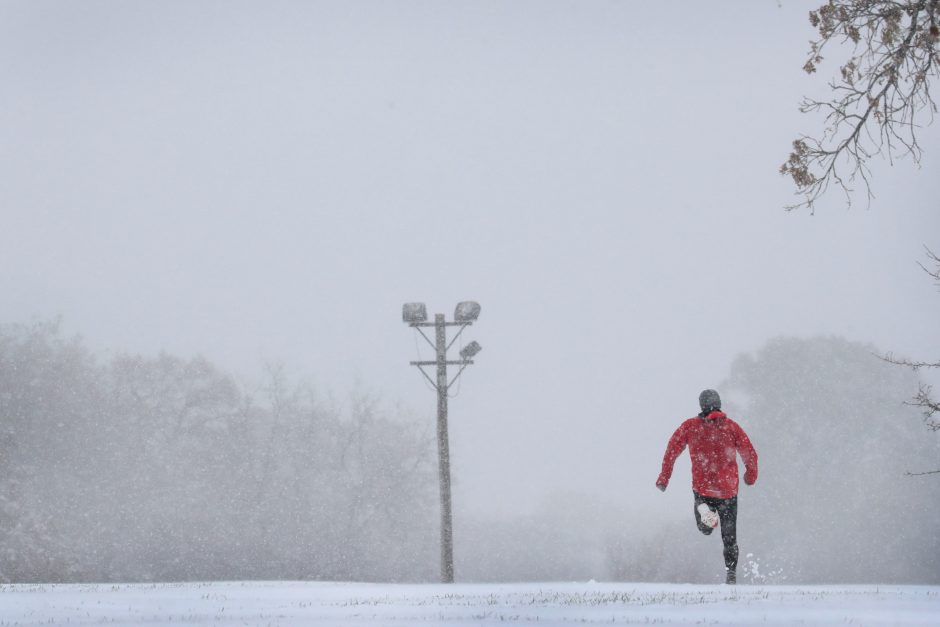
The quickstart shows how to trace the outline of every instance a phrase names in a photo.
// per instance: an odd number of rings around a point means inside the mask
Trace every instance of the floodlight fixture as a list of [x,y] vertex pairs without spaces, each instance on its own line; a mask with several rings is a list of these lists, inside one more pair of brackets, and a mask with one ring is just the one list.
[[417,323],[424,322],[428,319],[426,305],[423,303],[412,302],[414,303],[405,303],[403,306],[403,321],[406,323]]
[[461,359],[468,360],[477,354],[482,350],[482,346],[476,341],[472,341],[461,349],[460,353]]
[[482,307],[476,301],[462,301],[456,307],[454,317],[454,321],[461,323],[467,323],[475,321],[479,316]]

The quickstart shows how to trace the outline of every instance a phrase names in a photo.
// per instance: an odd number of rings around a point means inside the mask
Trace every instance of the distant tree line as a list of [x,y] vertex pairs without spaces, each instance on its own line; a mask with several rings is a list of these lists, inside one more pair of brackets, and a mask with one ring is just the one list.
[[[394,416],[371,396],[358,390],[342,406],[290,381],[282,369],[272,368],[261,384],[243,384],[202,358],[184,359],[168,355],[96,357],[80,340],[64,338],[56,323],[0,326],[0,579],[15,582],[261,579],[436,581],[438,574],[438,500],[433,436],[405,417]],[[907,473],[938,465],[940,442],[924,432],[919,411],[903,403],[920,383],[915,373],[882,361],[873,347],[837,338],[780,338],[737,360],[722,388],[727,411],[746,427],[760,454],[761,476],[756,486],[742,490],[739,525],[742,581],[761,583],[940,583],[940,481]],[[709,582],[722,574],[716,537],[703,538],[693,524],[690,487],[688,509],[667,520],[644,511],[637,490],[650,489],[658,468],[650,468],[649,483],[627,481],[622,494],[607,500],[575,492],[551,494],[537,510],[498,520],[484,512],[457,510],[456,555],[458,579],[465,581],[599,580]]]
[[118,355],[102,361],[78,339],[64,338],[57,323],[39,322],[31,325],[0,325],[0,579],[7,581],[129,581],[223,579],[415,580],[433,578],[436,566],[436,491],[433,440],[412,421],[393,416],[365,391],[354,392],[344,407],[320,397],[308,386],[291,384],[282,369],[272,367],[264,383],[243,385],[201,357]]

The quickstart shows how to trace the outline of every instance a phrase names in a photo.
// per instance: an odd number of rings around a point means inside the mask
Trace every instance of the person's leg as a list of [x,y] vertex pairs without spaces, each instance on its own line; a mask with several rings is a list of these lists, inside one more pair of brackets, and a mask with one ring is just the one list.
[[729,583],[733,583],[734,575],[738,561],[739,552],[736,535],[737,497],[733,497],[730,499],[721,500],[716,502],[721,528],[721,534],[724,547],[724,557],[726,568],[729,574]]
[[[702,503],[707,503],[711,500],[701,496],[693,491],[694,499],[694,504],[693,509],[697,527],[703,534],[708,535],[712,534],[713,528],[703,523],[701,518],[701,514],[698,510],[698,506]],[[713,508],[709,503],[709,507]]]

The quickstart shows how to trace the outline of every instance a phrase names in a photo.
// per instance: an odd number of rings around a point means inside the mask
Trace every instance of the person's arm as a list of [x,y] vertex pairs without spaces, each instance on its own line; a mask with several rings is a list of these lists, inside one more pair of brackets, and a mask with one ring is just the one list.
[[676,460],[686,447],[687,443],[687,433],[685,427],[685,422],[674,433],[670,439],[665,452],[663,459],[661,472],[656,482],[656,486],[663,492],[668,485],[673,469]]
[[748,485],[752,485],[756,482],[758,475],[758,456],[752,444],[743,429],[735,423],[737,428],[736,439],[736,447],[745,465],[744,483]]

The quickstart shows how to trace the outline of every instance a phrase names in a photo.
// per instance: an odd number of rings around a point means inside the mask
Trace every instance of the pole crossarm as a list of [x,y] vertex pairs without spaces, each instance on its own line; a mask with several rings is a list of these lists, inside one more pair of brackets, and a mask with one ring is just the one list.
[[432,322],[414,322],[408,323],[408,326],[413,327],[421,327],[452,326],[468,326],[472,324],[472,321],[467,321],[465,322],[443,322],[439,324]]
[[434,361],[411,361],[409,365],[420,366],[425,366],[442,364],[451,365],[462,365],[460,366],[472,365],[474,362],[471,360],[460,360],[458,361],[446,361],[442,362]]

